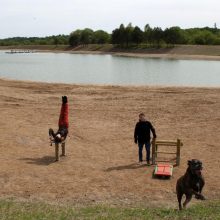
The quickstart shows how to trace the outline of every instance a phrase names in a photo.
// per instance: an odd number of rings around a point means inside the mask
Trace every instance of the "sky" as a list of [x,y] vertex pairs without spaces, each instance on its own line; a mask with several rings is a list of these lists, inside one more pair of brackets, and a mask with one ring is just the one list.
[[173,26],[180,26],[181,28],[200,27],[208,26],[213,28],[215,22],[220,28],[220,0],[0,0],[0,39],[11,37],[41,37],[62,34],[68,34],[77,29],[90,28],[94,30],[102,29],[110,33],[122,23],[126,25],[131,22],[133,26],[139,26],[142,30],[147,23],[152,27],[160,27],[164,29]]

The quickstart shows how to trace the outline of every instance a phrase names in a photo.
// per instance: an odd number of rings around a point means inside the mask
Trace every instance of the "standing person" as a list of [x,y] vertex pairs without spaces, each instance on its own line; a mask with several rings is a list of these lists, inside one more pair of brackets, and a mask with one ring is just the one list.
[[68,132],[69,123],[68,120],[68,115],[69,111],[68,106],[68,101],[67,96],[62,96],[62,104],[61,108],[60,115],[58,123],[58,127],[59,127],[57,132],[55,133],[50,127],[49,131],[49,135],[52,142],[53,141],[59,143],[65,140],[67,136]]
[[143,154],[142,156],[143,147],[145,144],[146,153],[146,157],[147,165],[150,165],[150,152],[151,142],[150,144],[151,134],[150,135],[151,131],[153,135],[153,138],[156,138],[156,133],[154,128],[151,123],[145,119],[145,115],[144,113],[140,113],[139,116],[139,122],[136,123],[134,134],[134,140],[135,144],[138,144],[139,150],[139,162],[143,162]]

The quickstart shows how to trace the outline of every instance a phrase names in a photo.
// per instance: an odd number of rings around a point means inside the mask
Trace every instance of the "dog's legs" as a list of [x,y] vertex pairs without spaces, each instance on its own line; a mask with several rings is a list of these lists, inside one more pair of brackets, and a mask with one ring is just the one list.
[[192,198],[192,194],[186,194],[186,199],[184,203],[183,204],[183,208],[186,208],[186,205],[190,202]]
[[195,193],[195,198],[201,200],[205,200],[205,197],[200,193],[195,192],[194,195]]
[[193,190],[192,193],[196,195],[195,196],[196,199],[205,200],[205,197],[201,194],[203,186],[204,186],[204,183],[201,181],[197,183],[196,186],[196,190]]
[[201,194],[203,188],[205,184],[204,178],[202,181],[201,179],[200,188],[200,192]]
[[183,193],[179,190],[177,190],[177,197],[179,206],[179,210],[182,210],[182,204],[181,204]]
[[[205,181],[203,177],[200,182],[200,193],[202,196],[202,190],[205,184]],[[203,196],[202,200],[205,200],[205,197]]]

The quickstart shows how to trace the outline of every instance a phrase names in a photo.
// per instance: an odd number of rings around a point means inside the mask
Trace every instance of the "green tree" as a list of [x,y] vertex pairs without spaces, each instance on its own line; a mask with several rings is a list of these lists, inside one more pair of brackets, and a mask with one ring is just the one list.
[[94,33],[92,29],[87,28],[83,30],[82,29],[81,36],[80,40],[81,44],[87,45],[91,43],[92,43],[93,37],[93,33]]
[[129,47],[129,44],[132,43],[132,34],[134,29],[131,23],[129,23],[125,29],[124,31],[124,35],[126,46],[127,47]]
[[143,38],[143,42],[147,43],[148,44],[152,43],[152,37],[151,39],[152,33],[152,29],[149,24],[146,24],[144,28]]
[[120,43],[120,31],[118,28],[112,31],[111,39],[111,43],[115,45],[121,44]]
[[112,43],[116,45],[120,45],[120,47],[124,47],[124,45],[126,41],[126,39],[125,28],[123,24],[121,24],[120,27],[114,30],[113,29],[112,36]]
[[164,35],[163,34],[163,30],[159,27],[155,27],[155,29],[154,27],[150,36],[150,41],[154,43],[152,44],[157,47],[160,47],[163,40]]
[[144,35],[142,30],[137,26],[136,25],[132,33],[132,42],[136,44],[140,44],[143,40]]
[[121,24],[119,28],[119,37],[118,41],[119,39],[119,44],[123,47],[125,43],[126,39],[125,30],[125,28],[123,24]]
[[75,31],[70,34],[69,40],[69,44],[72,46],[76,46],[80,44],[81,40],[82,30],[79,30],[79,29]]
[[206,45],[211,45],[215,44],[216,39],[215,35],[211,32],[206,30],[207,31],[202,31],[201,33],[201,31],[195,36],[194,40],[195,44]]
[[179,27],[172,27],[170,28],[166,28],[164,32],[164,39],[167,44],[175,45],[176,44],[182,44],[186,43],[185,34],[184,36],[184,31]]
[[98,30],[94,32],[93,35],[93,43],[99,44],[103,44],[108,43],[110,39],[110,35],[106,32],[102,30]]
[[57,36],[52,36],[53,43],[54,45],[58,45],[59,40]]

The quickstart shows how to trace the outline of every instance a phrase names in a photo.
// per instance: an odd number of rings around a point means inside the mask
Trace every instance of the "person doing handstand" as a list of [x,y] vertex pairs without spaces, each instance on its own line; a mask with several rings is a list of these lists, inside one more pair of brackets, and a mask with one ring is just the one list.
[[60,143],[64,141],[65,141],[66,137],[67,137],[69,124],[68,119],[68,115],[69,111],[68,106],[68,101],[67,96],[62,96],[62,104],[61,108],[60,115],[58,123],[58,130],[56,133],[51,127],[49,130],[49,135],[51,142]]

